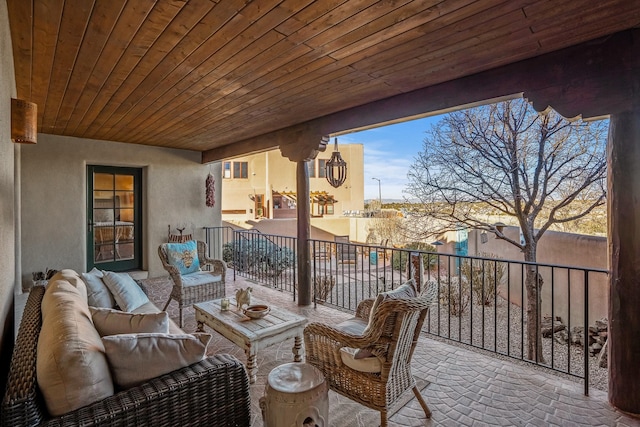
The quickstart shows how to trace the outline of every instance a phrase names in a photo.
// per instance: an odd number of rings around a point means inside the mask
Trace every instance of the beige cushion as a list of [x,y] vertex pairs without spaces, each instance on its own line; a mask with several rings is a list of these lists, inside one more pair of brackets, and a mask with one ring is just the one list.
[[381,372],[381,362],[379,358],[374,356],[359,358],[357,356],[357,349],[346,347],[342,347],[340,350],[341,361],[347,366],[353,369],[362,372],[375,373]]
[[[132,311],[132,313],[137,314],[157,313],[161,311],[150,301]],[[175,323],[173,319],[169,318],[169,328],[168,333],[173,334],[184,334],[185,332]]]
[[102,338],[111,370],[116,384],[123,388],[130,388],[148,380],[200,361],[204,358],[211,335],[207,334],[182,335],[164,334],[125,334],[108,336]]
[[165,334],[169,332],[169,320],[168,313],[163,312],[144,314],[134,314],[112,309],[90,307],[93,323],[100,336],[135,333],[163,333]]
[[114,393],[113,384],[103,346],[98,333],[93,325],[87,302],[86,289],[80,277],[74,271],[64,270],[50,280],[42,302],[42,327],[38,341],[36,366],[38,383],[48,410],[52,416],[57,416],[106,398]]
[[115,299],[105,284],[102,279],[104,275],[102,271],[94,267],[92,270],[86,273],[82,273],[82,278],[87,287],[88,301],[89,306],[111,308],[115,307]]

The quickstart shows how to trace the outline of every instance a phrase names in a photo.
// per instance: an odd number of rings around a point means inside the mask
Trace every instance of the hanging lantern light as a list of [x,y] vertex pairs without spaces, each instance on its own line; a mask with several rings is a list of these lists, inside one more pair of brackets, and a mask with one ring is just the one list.
[[338,145],[337,138],[334,139],[335,144],[334,146],[334,150],[330,159],[325,165],[325,175],[328,182],[335,188],[339,187],[345,182],[347,175],[347,164],[342,158],[338,150]]
[[215,180],[213,174],[209,173],[206,179],[205,185],[206,199],[206,207],[215,207]]

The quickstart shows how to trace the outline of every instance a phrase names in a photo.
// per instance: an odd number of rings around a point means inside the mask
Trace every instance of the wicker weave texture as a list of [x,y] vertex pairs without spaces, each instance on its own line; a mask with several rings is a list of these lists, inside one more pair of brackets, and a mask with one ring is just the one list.
[[[381,426],[387,426],[387,412],[398,400],[403,393],[413,389],[428,418],[431,412],[417,390],[416,383],[411,371],[411,359],[425,318],[429,308],[437,296],[437,285],[430,284],[423,294],[413,298],[386,300],[378,305],[373,322],[363,335],[353,335],[322,323],[310,323],[304,330],[306,361],[322,371],[331,389],[349,398],[381,413]],[[366,373],[353,370],[342,363],[340,352],[341,347],[368,348],[383,361],[381,373]],[[357,308],[356,317],[365,325],[368,321],[373,300],[364,300]]]
[[196,303],[203,302],[224,297],[225,293],[226,265],[225,261],[210,258],[206,255],[208,251],[206,243],[201,241],[197,241],[197,247],[199,262],[202,267],[209,266],[211,269],[206,272],[194,273],[195,274],[210,274],[212,281],[195,286],[185,286],[179,271],[177,268],[169,264],[167,252],[167,244],[161,244],[158,248],[159,257],[166,271],[169,272],[173,282],[173,286],[168,300],[164,308],[165,311],[172,299],[178,302],[179,306],[180,320],[180,327],[183,327],[183,320],[182,311],[184,307],[188,307]]
[[198,425],[233,426],[250,426],[250,408],[249,379],[243,364],[233,356],[221,354],[206,358],[200,362],[153,379],[137,387],[121,391],[110,397],[56,418],[49,416],[37,386],[36,369],[37,342],[41,327],[41,302],[45,288],[35,287],[30,293],[21,323],[11,362],[8,382],[2,404],[1,426],[165,426],[169,427]]

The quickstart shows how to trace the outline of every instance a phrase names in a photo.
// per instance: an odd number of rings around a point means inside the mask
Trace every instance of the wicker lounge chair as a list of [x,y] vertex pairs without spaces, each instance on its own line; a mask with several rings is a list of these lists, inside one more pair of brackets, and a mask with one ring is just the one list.
[[0,427],[23,426],[145,426],[161,427],[186,426],[249,426],[251,422],[249,380],[243,364],[235,357],[225,354],[219,354],[208,357],[197,363],[152,379],[138,386],[118,392],[112,396],[57,417],[52,417],[48,412],[38,385],[36,372],[37,346],[42,324],[41,303],[44,293],[44,286],[35,286],[31,291],[23,314],[10,365],[5,392],[0,412]]
[[207,246],[205,242],[197,241],[197,249],[199,261],[201,267],[210,266],[213,268],[208,271],[201,271],[183,276],[175,266],[169,264],[167,252],[167,244],[161,244],[158,249],[158,253],[164,267],[169,273],[174,283],[172,289],[170,296],[163,309],[165,312],[172,299],[179,303],[180,327],[183,327],[183,318],[182,311],[184,307],[192,306],[192,304],[211,300],[221,298],[225,296],[225,285],[226,265],[224,261],[210,258],[207,255]]
[[[431,283],[424,292],[418,296],[399,298],[397,294],[389,297],[378,297],[377,304],[371,299],[362,301],[357,308],[356,317],[333,327],[318,323],[311,323],[303,330],[306,350],[306,361],[322,371],[332,390],[381,413],[381,426],[387,426],[387,412],[398,400],[403,393],[410,389],[414,392],[428,419],[431,413],[419,391],[411,371],[411,360],[422,326],[430,305],[437,299],[437,283]],[[366,349],[381,361],[379,372],[364,372],[351,368],[345,364],[341,351],[342,347],[356,349]],[[373,307],[372,322],[369,322],[369,314]]]

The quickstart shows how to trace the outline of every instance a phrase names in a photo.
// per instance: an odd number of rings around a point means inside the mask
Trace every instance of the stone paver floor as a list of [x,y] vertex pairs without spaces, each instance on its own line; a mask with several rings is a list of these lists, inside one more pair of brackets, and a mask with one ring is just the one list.
[[[433,413],[431,420],[427,419],[415,398],[395,413],[389,420],[389,426],[630,426],[640,426],[640,419],[630,417],[616,410],[608,403],[606,392],[591,388],[589,397],[584,395],[582,383],[573,381],[515,362],[503,360],[482,354],[469,349],[444,343],[425,336],[419,340],[412,362],[414,374],[431,382],[421,393]],[[235,289],[252,286],[256,297],[305,316],[314,321],[336,323],[350,317],[350,314],[322,306],[299,307],[290,294],[277,291],[238,278],[227,282],[227,295],[233,295]],[[258,362],[267,369],[280,361],[285,362],[291,361],[290,345],[285,344],[267,349],[258,356]],[[257,401],[264,391],[264,377],[251,386],[253,426],[258,427],[263,426]],[[209,346],[217,352],[231,353],[244,362],[244,353],[220,335],[214,336]],[[169,291],[168,282],[152,279],[151,294],[154,301],[165,301]],[[185,311],[185,332],[195,331],[194,309],[190,308]],[[172,303],[169,309],[177,314],[176,304]]]

